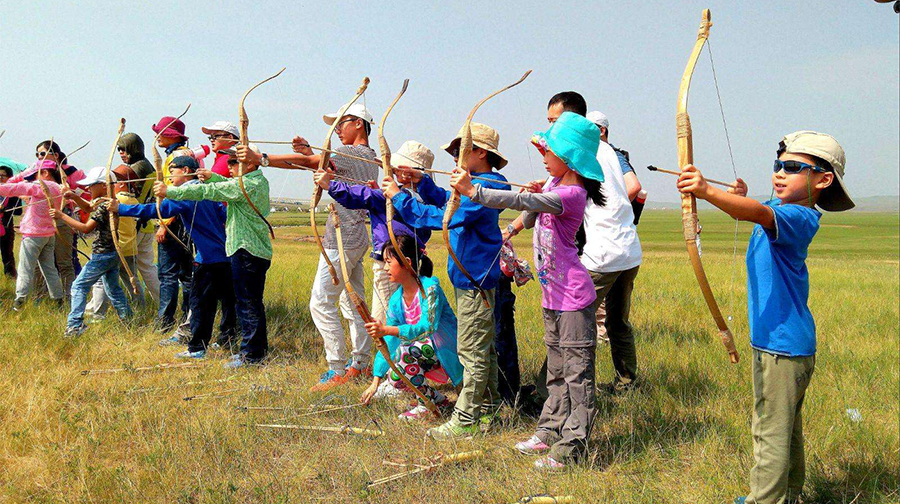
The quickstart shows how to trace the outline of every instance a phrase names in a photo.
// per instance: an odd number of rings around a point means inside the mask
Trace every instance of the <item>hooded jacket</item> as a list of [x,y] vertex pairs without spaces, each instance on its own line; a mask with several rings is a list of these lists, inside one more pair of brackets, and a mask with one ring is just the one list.
[[[129,166],[138,178],[143,179],[154,177],[155,169],[151,162],[145,156],[145,149],[143,140],[137,134],[128,132],[118,140],[117,147],[123,149],[128,156],[130,162]],[[141,187],[135,196],[138,202],[145,203],[153,199],[152,187],[155,180],[146,180]],[[138,229],[142,232],[147,233],[153,233],[155,229],[146,225],[149,219],[139,219],[136,224]]]

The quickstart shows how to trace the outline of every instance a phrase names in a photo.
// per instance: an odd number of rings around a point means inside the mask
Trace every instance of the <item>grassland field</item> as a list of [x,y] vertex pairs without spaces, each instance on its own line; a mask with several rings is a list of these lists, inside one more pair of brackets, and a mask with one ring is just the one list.
[[[139,372],[133,368],[175,362],[173,348],[158,347],[151,309],[138,310],[135,322],[127,327],[110,315],[75,340],[64,340],[65,312],[48,304],[29,304],[24,312],[13,313],[14,282],[4,277],[0,284],[0,503],[232,503],[243,502],[504,503],[539,494],[572,495],[584,503],[725,503],[747,492],[752,455],[749,423],[752,403],[743,255],[751,226],[740,224],[735,249],[733,222],[711,211],[702,212],[704,262],[714,290],[736,336],[742,362],[730,365],[687,260],[678,212],[647,211],[638,227],[645,254],[634,292],[633,316],[643,387],[618,398],[600,393],[590,455],[584,464],[558,474],[539,473],[510,446],[531,434],[537,420],[506,408],[500,424],[487,435],[452,443],[437,443],[423,436],[428,425],[397,420],[403,401],[385,400],[369,406],[298,417],[296,411],[241,410],[247,406],[308,408],[311,404],[355,404],[365,385],[346,386],[329,395],[307,392],[325,368],[322,344],[309,315],[308,300],[319,251],[309,239],[308,217],[302,214],[272,214],[276,226],[275,257],[267,278],[266,297],[271,354],[267,366],[227,372],[220,367],[227,352],[215,353],[198,367]],[[900,503],[900,351],[897,346],[900,305],[898,214],[826,214],[810,251],[811,307],[818,326],[817,364],[804,408],[807,472],[805,503]],[[543,357],[539,285],[533,282],[517,289],[516,319],[523,383],[532,382]],[[481,449],[484,457],[367,490],[366,482],[399,470],[383,460],[422,462],[425,456]],[[383,437],[256,428],[255,422],[383,429]],[[427,247],[443,285],[448,286],[445,249],[438,232]],[[612,379],[608,345],[598,345],[598,381]],[[530,233],[523,233],[513,242],[519,254],[531,260]],[[85,369],[127,368],[121,373],[81,375]]]

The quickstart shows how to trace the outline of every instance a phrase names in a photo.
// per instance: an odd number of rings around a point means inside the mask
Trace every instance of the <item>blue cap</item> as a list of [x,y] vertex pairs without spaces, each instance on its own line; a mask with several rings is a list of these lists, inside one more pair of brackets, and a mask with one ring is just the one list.
[[190,169],[191,171],[195,171],[199,169],[199,165],[193,157],[189,156],[176,156],[172,161],[169,167],[171,168],[182,167]]
[[600,139],[600,130],[596,125],[581,115],[571,112],[565,112],[544,132],[535,132],[532,142],[542,153],[547,149],[566,163],[568,167],[583,177],[604,183],[604,176],[597,157]]

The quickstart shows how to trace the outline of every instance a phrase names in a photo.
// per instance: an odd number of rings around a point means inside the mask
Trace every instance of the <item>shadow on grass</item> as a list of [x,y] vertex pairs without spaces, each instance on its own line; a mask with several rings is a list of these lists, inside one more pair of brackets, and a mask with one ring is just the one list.
[[734,439],[736,435],[728,424],[714,417],[698,413],[698,409],[722,396],[721,387],[698,368],[671,365],[656,366],[642,369],[638,388],[617,397],[600,390],[597,397],[597,423],[604,424],[606,428],[596,428],[593,436],[590,463],[596,469],[602,470],[615,461],[631,460],[649,451],[674,452],[678,447],[704,438],[715,437],[726,439]]
[[839,470],[827,469],[818,465],[807,468],[806,491],[806,501],[825,504],[833,503],[866,502],[879,502],[897,498],[900,491],[900,471],[896,465],[887,461],[881,456],[867,459],[861,454],[847,453],[838,464]]

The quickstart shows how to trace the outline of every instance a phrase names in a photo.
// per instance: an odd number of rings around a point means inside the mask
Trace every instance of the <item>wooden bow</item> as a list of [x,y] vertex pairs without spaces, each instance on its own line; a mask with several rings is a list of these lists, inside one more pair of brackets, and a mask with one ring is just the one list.
[[[176,121],[185,115],[192,105],[189,103],[184,111],[178,116],[168,123],[165,127],[161,128],[154,138],[151,146],[154,163],[157,182],[164,182],[163,173],[163,161],[157,147],[158,140],[163,132]],[[176,235],[170,229],[161,215],[161,207],[162,197],[156,196],[156,209],[159,225],[180,245],[191,254],[191,249]],[[118,145],[114,145],[113,151],[114,153]]]
[[[352,100],[339,109],[337,116],[330,126],[327,136],[323,145],[324,150],[320,155],[320,159],[318,170],[324,170],[327,166],[330,159],[330,149],[332,136],[337,126],[347,109],[361,97],[367,88],[370,81],[368,77],[365,77]],[[310,214],[310,220],[314,238],[319,248],[329,270],[333,284],[336,286],[340,284],[336,271],[324,248],[320,234],[319,234],[315,217],[316,208],[321,198],[322,192],[322,188],[318,184],[314,184],[313,194],[311,199]]]
[[[458,209],[461,203],[461,195],[455,187],[451,191],[451,196],[446,206],[442,224],[443,237],[448,253],[460,271],[475,287],[479,292],[486,308],[491,306],[486,292],[465,268],[456,255],[449,240],[449,224],[454,214]],[[519,80],[487,96],[477,103],[470,112],[463,127],[459,148],[457,162],[457,169],[468,171],[467,164],[467,159],[473,148],[473,143],[471,129],[471,122],[478,109],[487,101],[501,93],[523,82],[530,74],[532,70],[528,70]]]
[[[117,254],[127,274],[132,291],[135,295],[139,294],[138,285],[133,273],[126,260],[122,252],[118,236],[118,214],[109,209],[109,224],[111,233],[111,237]],[[121,118],[117,134],[111,150],[106,169],[106,182],[107,198],[111,201],[115,198],[111,178],[111,164],[117,150],[118,143],[124,131],[126,122],[124,118]]]
[[[393,178],[393,168],[391,164],[391,152],[383,133],[384,126],[387,118],[396,104],[406,91],[409,83],[409,79],[405,79],[401,90],[390,105],[383,116],[378,129],[378,135],[379,147],[381,154],[381,162],[386,176]],[[411,260],[403,254],[400,247],[393,229],[394,207],[391,198],[385,197],[386,213],[386,220],[387,228],[391,243],[396,253],[395,255],[401,258],[404,267],[415,279],[419,287],[420,292],[424,295],[424,288],[422,284],[417,271],[413,268]]]
[[[735,347],[733,335],[722,315],[710,286],[702,263],[699,245],[700,237],[700,229],[697,211],[696,199],[694,195],[681,193],[683,234],[694,272],[705,300],[719,330],[722,341],[729,354],[732,363],[739,362],[739,356]],[[692,130],[687,110],[688,96],[692,76],[700,53],[708,38],[709,30],[712,25],[710,11],[704,9],[696,41],[681,80],[679,91],[677,109],[677,138],[679,167],[683,171],[686,166],[693,164]]]
[[[246,147],[249,145],[249,138],[248,133],[249,119],[246,112],[244,103],[248,95],[258,87],[265,83],[274,79],[283,73],[286,68],[283,68],[275,74],[257,83],[247,90],[242,97],[239,103],[240,144]],[[243,181],[243,176],[246,169],[246,163],[242,161],[240,163],[237,177],[239,186],[247,202],[252,209],[263,221],[267,225],[271,238],[275,239],[274,228],[251,200],[245,188]]]
[[[333,203],[329,208],[333,221],[338,249],[339,260],[347,294],[360,316],[366,324],[374,322],[365,300],[355,291],[352,285],[344,254],[339,216]],[[436,417],[440,418],[440,412],[436,405],[409,380],[393,361],[383,337],[378,337],[373,339],[376,347],[386,361],[393,372],[400,377],[401,381],[411,390]],[[423,299],[426,295],[424,291],[419,291]]]

